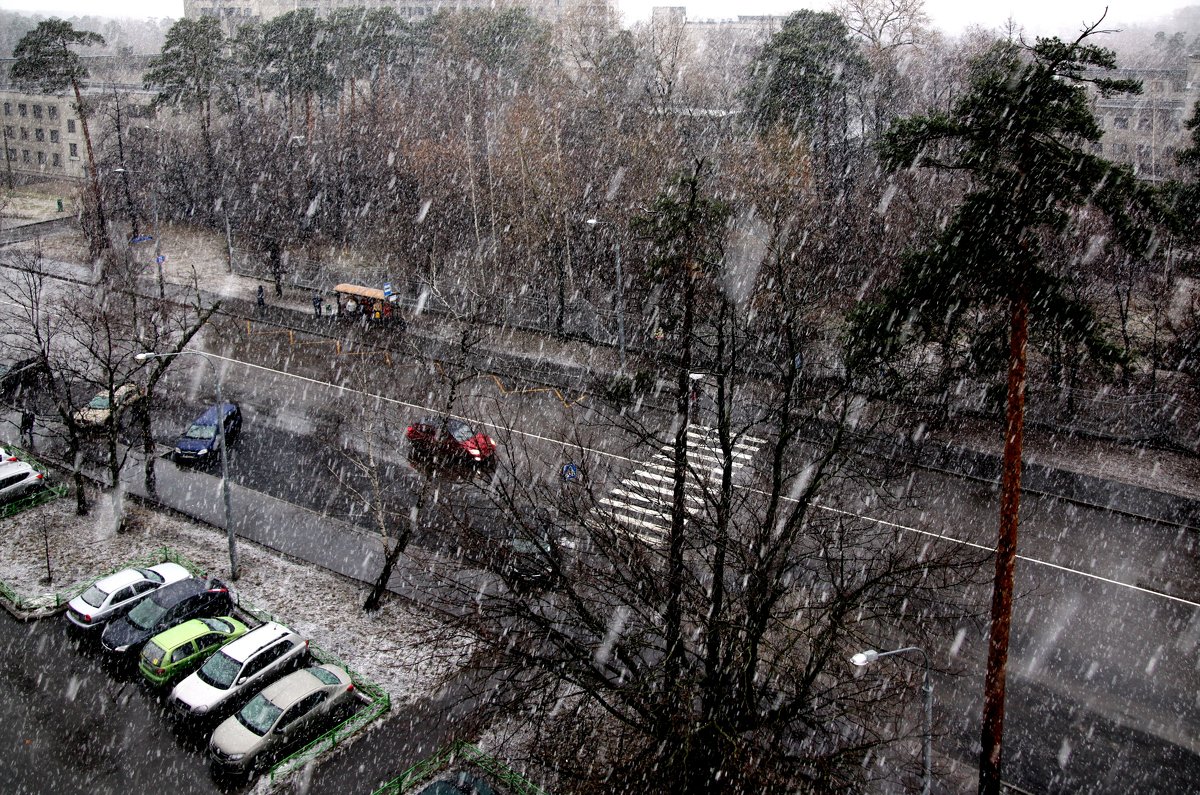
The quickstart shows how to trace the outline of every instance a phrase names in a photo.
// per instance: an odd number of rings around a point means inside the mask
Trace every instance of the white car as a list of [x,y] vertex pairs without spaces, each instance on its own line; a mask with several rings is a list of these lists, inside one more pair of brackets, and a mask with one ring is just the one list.
[[20,459],[9,450],[3,447],[0,447],[0,466],[6,464],[18,462]]
[[19,460],[11,462],[0,463],[0,505],[12,501],[45,487],[45,475],[29,464]]
[[354,703],[354,686],[348,673],[341,667],[325,664],[296,671],[268,686],[254,697],[235,715],[227,719],[216,728],[209,742],[209,754],[213,763],[229,772],[246,773],[269,762],[268,758],[294,744],[324,731],[331,716]]
[[76,411],[73,416],[76,423],[83,427],[96,427],[106,424],[112,420],[115,412],[119,412],[135,402],[142,397],[142,391],[138,385],[131,383],[124,383],[114,389],[111,403],[107,390],[100,392],[84,407]]
[[74,626],[86,630],[101,628],[110,621],[126,614],[148,596],[163,587],[190,578],[190,572],[182,566],[172,562],[165,562],[146,568],[127,568],[98,580],[82,594],[68,602],[67,618]]
[[211,657],[196,671],[176,685],[169,698],[169,705],[178,717],[203,716],[236,708],[243,700],[279,676],[301,663],[307,653],[308,641],[286,627],[274,622],[267,622],[227,645]]

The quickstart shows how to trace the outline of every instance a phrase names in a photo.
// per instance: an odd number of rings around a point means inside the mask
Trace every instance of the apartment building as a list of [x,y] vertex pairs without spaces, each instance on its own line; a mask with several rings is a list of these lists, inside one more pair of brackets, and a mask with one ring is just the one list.
[[1168,179],[1177,175],[1176,152],[1187,144],[1184,123],[1194,112],[1200,97],[1200,55],[1191,55],[1182,68],[1124,69],[1104,76],[1142,80],[1143,94],[1106,97],[1096,96],[1094,100],[1096,117],[1103,131],[1102,139],[1092,145],[1093,151],[1113,161],[1131,165],[1140,177],[1150,180]]

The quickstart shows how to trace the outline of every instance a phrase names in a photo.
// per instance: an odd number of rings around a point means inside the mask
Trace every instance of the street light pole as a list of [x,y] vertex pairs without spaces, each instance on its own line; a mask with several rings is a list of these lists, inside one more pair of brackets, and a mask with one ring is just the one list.
[[[617,311],[619,346],[620,362],[620,370],[623,375],[626,369],[626,348],[624,318],[623,282],[620,243],[619,236],[615,241],[617,293]],[[606,223],[595,218],[590,218],[585,221],[588,226],[595,227]]]
[[230,579],[235,582],[239,576],[239,570],[236,546],[236,536],[231,519],[231,504],[228,480],[228,469],[224,403],[220,379],[219,370],[208,353],[192,350],[185,350],[172,353],[160,353],[146,352],[135,355],[135,359],[141,363],[154,359],[170,358],[181,355],[191,355],[200,356],[213,368],[218,411],[217,422],[218,443],[220,450],[221,472],[221,486],[225,524],[227,533],[230,563]]
[[924,701],[923,773],[922,795],[930,795],[932,780],[932,720],[933,690],[929,658],[921,647],[910,646],[885,652],[869,650],[852,655],[850,662],[857,666],[865,666],[883,657],[911,652],[917,652],[922,656],[924,670],[922,690]]

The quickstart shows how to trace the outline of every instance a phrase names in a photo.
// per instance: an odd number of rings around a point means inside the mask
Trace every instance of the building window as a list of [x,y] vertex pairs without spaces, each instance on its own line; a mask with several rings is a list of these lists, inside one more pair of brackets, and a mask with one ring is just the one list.
[[1151,130],[1153,126],[1152,121],[1152,117],[1148,115],[1144,115],[1138,118],[1138,130],[1144,131]]
[[1118,116],[1114,118],[1114,129],[1128,129],[1128,117]]
[[46,152],[42,151],[37,151],[37,161],[39,165],[46,165],[47,159]]
[[1113,145],[1113,154],[1115,155],[1124,156],[1128,154],[1128,145],[1124,143],[1118,143]]
[[1152,158],[1153,152],[1153,146],[1146,144],[1138,144],[1135,149],[1138,160],[1148,160]]
[[1156,80],[1151,82],[1151,90],[1156,93],[1161,93],[1163,90],[1164,82],[1160,80]]
[[24,103],[18,103],[18,115],[21,117],[27,117],[27,105]]
[[12,148],[7,148],[7,159],[10,161],[16,161],[17,157],[17,150]]
[[72,134],[76,132],[76,124],[74,119],[67,119],[67,132]]
[[9,102],[4,102],[4,116],[12,116],[12,104]]
[[4,134],[6,138],[15,138],[15,130],[13,126],[9,125],[4,125]]
[[36,104],[32,106],[33,118],[37,119],[41,119],[43,114],[43,110],[41,105],[36,105]]
[[62,159],[60,153],[52,153],[52,166],[58,168],[62,168]]
[[1103,153],[1103,145],[1100,141],[1095,141],[1090,143],[1090,151],[1094,154],[1099,155]]
[[20,130],[20,136],[19,136],[21,140],[28,140],[29,136],[28,129],[23,127]]
[[56,105],[47,105],[47,115],[50,120],[56,120],[58,117],[58,109]]
[[26,150],[22,150],[22,162],[27,164],[32,162],[31,158],[31,154],[30,150],[24,149]]
[[60,138],[59,131],[57,130],[50,130],[50,141],[53,143],[58,143]]
[[76,143],[69,143],[69,156],[72,158],[78,158],[78,147]]
[[35,131],[35,140],[41,142],[45,140],[45,131],[41,128],[37,128]]

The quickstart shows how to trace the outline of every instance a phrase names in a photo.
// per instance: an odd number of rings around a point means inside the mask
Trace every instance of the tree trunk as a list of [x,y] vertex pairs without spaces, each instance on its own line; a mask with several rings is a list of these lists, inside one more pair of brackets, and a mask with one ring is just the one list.
[[1011,625],[1012,597],[1018,529],[1028,326],[1028,297],[1026,288],[1022,288],[1012,305],[1005,441],[1002,472],[1000,524],[995,567],[982,726],[979,789],[980,795],[1000,795],[1007,656]]
[[79,118],[88,159],[88,167],[91,178],[91,185],[95,206],[94,211],[95,215],[94,222],[96,228],[89,237],[89,255],[94,261],[108,252],[111,248],[107,233],[101,190],[87,118],[87,113],[78,82],[73,80],[72,85],[76,99],[77,114]]
[[372,612],[378,609],[384,595],[387,591],[387,585],[399,557],[405,550],[412,532],[406,532],[399,538],[394,540],[387,550],[384,561],[379,574],[367,598],[363,604],[363,611]]

